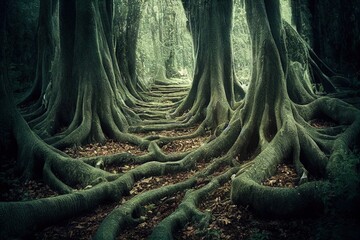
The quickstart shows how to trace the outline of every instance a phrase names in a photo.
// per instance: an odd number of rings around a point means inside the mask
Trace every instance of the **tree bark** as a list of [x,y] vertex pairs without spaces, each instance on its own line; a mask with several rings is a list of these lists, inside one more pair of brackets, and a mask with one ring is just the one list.
[[55,75],[46,92],[45,98],[47,112],[41,117],[30,122],[47,141],[55,146],[60,147],[75,143],[79,144],[94,141],[103,142],[108,137],[123,141],[140,142],[134,138],[123,134],[129,124],[138,120],[137,116],[127,107],[126,102],[131,95],[122,81],[114,50],[113,37],[113,13],[111,0],[103,1],[94,0],[90,1],[76,0],[78,1],[60,1],[60,32],[61,52],[55,64]]
[[141,81],[139,81],[136,70],[136,55],[138,36],[142,12],[142,2],[139,0],[133,1],[123,0],[116,3],[115,8],[115,25],[116,56],[117,60],[123,80],[126,86],[132,95],[139,99],[143,98],[139,95],[138,90],[143,88]]
[[183,1],[183,5],[187,16],[189,29],[192,35],[195,59],[195,67],[192,85],[188,95],[177,109],[173,115],[178,116],[189,110],[187,115],[195,121],[203,120],[204,125],[212,129],[228,122],[231,116],[235,100],[234,87],[234,74],[231,37],[233,4],[232,1],[216,1],[202,1],[198,2],[188,1]]
[[57,18],[56,13],[58,13],[58,0],[42,1],[41,0],[40,4],[39,16],[37,34],[37,57],[36,70],[34,82],[32,88],[27,95],[21,102],[26,103],[39,99],[40,100],[39,104],[41,104],[42,97],[44,96],[47,87],[51,79],[51,74],[52,64],[55,56],[56,48],[58,47],[57,36]]

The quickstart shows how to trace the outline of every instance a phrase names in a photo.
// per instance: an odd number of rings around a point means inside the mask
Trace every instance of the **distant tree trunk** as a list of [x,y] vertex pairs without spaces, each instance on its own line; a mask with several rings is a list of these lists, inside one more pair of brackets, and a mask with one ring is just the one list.
[[130,1],[126,0],[122,0],[116,3],[115,14],[115,27],[116,55],[118,64],[122,75],[126,85],[131,94],[137,98],[141,98],[137,90],[142,88],[141,83],[138,78],[136,71],[136,54],[140,22],[142,13],[141,12],[142,4],[141,0]]
[[165,1],[166,5],[163,10],[164,18],[164,28],[165,32],[164,37],[164,43],[166,56],[165,57],[165,61],[166,77],[168,78],[177,77],[178,73],[176,69],[175,63],[176,55],[175,57],[176,52],[175,47],[177,30],[176,21],[176,13],[174,9],[174,5],[173,1],[169,0],[171,1]]
[[189,110],[188,117],[196,121],[204,120],[204,124],[208,127],[213,129],[222,124],[226,124],[230,118],[235,99],[234,94],[234,75],[232,49],[231,35],[232,27],[233,2],[229,0],[222,1],[218,0],[194,2],[195,1],[182,0],[183,4],[188,20],[188,25],[192,36],[195,56],[195,68],[192,86],[188,95],[176,110],[174,115],[180,115]]

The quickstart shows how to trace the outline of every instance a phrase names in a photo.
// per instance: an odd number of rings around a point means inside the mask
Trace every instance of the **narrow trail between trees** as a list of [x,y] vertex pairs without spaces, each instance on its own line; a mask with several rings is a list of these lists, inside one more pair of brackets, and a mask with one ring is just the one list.
[[[257,1],[245,0],[244,4],[251,41],[252,62],[250,82],[247,92],[237,91],[232,59],[231,41],[232,1],[201,1],[200,9],[196,1],[182,1],[191,26],[196,60],[192,85],[184,79],[170,79],[166,82],[156,81],[149,92],[130,93],[138,86],[130,84],[131,90],[124,83],[118,63],[125,59],[115,59],[112,19],[112,1],[62,1],[59,22],[61,36],[65,38],[60,49],[58,80],[48,86],[44,98],[40,98],[34,106],[18,111],[8,84],[0,80],[0,112],[6,144],[11,154],[1,162],[1,179],[0,236],[5,239],[128,239],[168,240],[173,239],[328,239],[337,230],[336,236],[353,231],[359,235],[358,220],[351,215],[359,209],[359,161],[360,111],[356,108],[358,92],[354,93],[352,104],[330,96],[342,98],[341,92],[332,83],[338,76],[325,74],[321,64],[297,32],[281,20],[280,1]],[[330,95],[315,93],[313,75],[320,76],[321,84]],[[327,225],[327,219],[338,221],[333,228]]]
[[[313,233],[317,227],[315,218],[280,220],[269,220],[254,214],[248,206],[235,206],[230,199],[230,178],[252,165],[251,161],[238,164],[223,157],[217,159],[199,155],[193,157],[196,161],[188,163],[179,161],[184,157],[213,139],[209,130],[201,134],[194,134],[199,126],[195,125],[191,127],[157,131],[148,129],[136,135],[155,141],[146,151],[138,146],[109,140],[103,144],[96,143],[68,148],[63,151],[76,161],[82,161],[120,177],[137,170],[141,164],[154,160],[168,164],[172,162],[180,167],[174,171],[151,172],[141,171],[137,173],[128,192],[114,201],[107,201],[91,208],[84,213],[51,226],[35,233],[34,239],[90,239],[93,235],[98,239],[147,239],[153,232],[153,228],[158,229],[173,223],[180,224],[182,230],[173,232],[173,238],[178,239],[246,239],[252,237],[263,237],[281,239],[315,239]],[[134,109],[150,126],[155,122],[162,122],[169,124],[168,114],[175,109],[181,99],[185,97],[190,86],[188,81],[173,80],[168,83],[159,83],[153,86],[146,97],[151,101],[140,103]],[[6,190],[1,197],[1,201],[24,201],[59,196],[60,194],[50,189],[43,181],[37,180],[28,181],[23,186],[15,175],[13,162],[4,162],[1,167],[3,176]],[[262,182],[263,187],[296,188],[301,180],[293,164],[289,162],[278,165],[275,174]],[[314,119],[310,124],[318,129],[333,127],[337,124],[328,119]],[[102,181],[89,184],[80,184],[73,186],[75,191],[90,190]],[[114,233],[109,235],[109,229]]]

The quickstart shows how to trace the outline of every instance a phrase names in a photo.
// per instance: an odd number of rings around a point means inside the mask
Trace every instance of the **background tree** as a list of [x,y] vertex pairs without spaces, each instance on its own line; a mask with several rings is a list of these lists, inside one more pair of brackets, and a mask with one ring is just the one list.
[[132,95],[136,97],[142,99],[137,91],[145,88],[141,83],[138,78],[136,68],[137,62],[136,51],[137,53],[138,37],[140,24],[142,17],[142,11],[143,5],[145,1],[140,0],[132,1],[122,0],[120,1],[115,1],[115,21],[114,28],[115,26],[116,49],[116,55],[122,77],[124,81],[126,86],[129,90]]
[[251,45],[249,35],[249,31],[246,20],[246,13],[240,1],[234,1],[234,21],[233,25],[232,35],[234,62],[234,67],[236,78],[240,83],[244,89],[248,86],[250,78],[251,60]]
[[[186,17],[180,1],[168,1],[162,0],[158,1],[150,0],[144,4],[144,16],[141,21],[140,28],[138,56],[138,60],[139,69],[143,69],[139,73],[143,79],[148,79],[152,81],[167,82],[167,78],[171,78],[173,74],[178,75],[178,70],[185,77],[191,74],[193,66],[193,54],[191,38],[189,33],[186,29]],[[166,63],[167,61],[175,68],[171,70],[166,70]],[[167,75],[167,71],[173,73]],[[171,60],[169,61],[170,55],[172,55]]]
[[[234,83],[234,75],[232,49],[231,35],[233,15],[233,1],[203,1],[197,2],[187,1],[183,1],[183,5],[188,19],[188,29],[191,33],[193,41],[195,60],[195,66],[192,86],[187,97],[182,102],[173,115],[178,116],[188,111],[187,116],[191,123],[203,121],[203,128],[207,127],[214,129],[219,125],[227,123],[232,115],[232,108],[235,104]],[[235,94],[242,94],[242,91]]]
[[177,69],[175,60],[176,60],[175,53],[176,55],[175,45],[177,40],[177,36],[179,36],[177,22],[177,18],[178,20],[177,14],[175,10],[175,5],[174,1],[166,0],[165,1],[163,5],[163,6],[167,6],[163,8],[164,10],[164,27],[165,31],[168,31],[164,35],[164,44],[165,50],[167,57],[165,61],[166,76],[167,78],[178,77],[180,76]]

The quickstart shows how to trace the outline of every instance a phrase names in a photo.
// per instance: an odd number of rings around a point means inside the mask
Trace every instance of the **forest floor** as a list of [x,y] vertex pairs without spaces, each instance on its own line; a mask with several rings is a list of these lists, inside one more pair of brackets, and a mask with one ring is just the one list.
[[[174,239],[311,239],[318,239],[318,235],[326,229],[327,219],[316,217],[301,219],[271,219],[256,215],[248,206],[234,206],[230,200],[230,182],[221,187],[208,198],[201,203],[200,210],[209,211],[213,214],[208,228],[204,230],[200,230],[197,225],[188,224],[183,230],[178,232]],[[199,163],[193,171],[163,176],[146,178],[136,183],[129,196],[125,196],[118,202],[101,205],[89,212],[85,213],[81,216],[73,218],[42,230],[34,235],[34,239],[91,239],[103,219],[117,206],[139,193],[152,189],[179,182],[186,179],[196,171],[204,168],[208,163]],[[7,158],[1,160],[0,185],[1,190],[0,201],[23,201],[55,196],[58,194],[53,191],[40,180],[32,180],[24,183],[20,181],[14,171],[15,161]],[[162,198],[160,204],[151,204],[144,207],[143,213],[147,220],[136,227],[125,231],[119,235],[117,239],[145,239],[151,232],[154,226],[169,214],[173,212],[181,201],[185,193],[181,192],[169,198]],[[147,153],[136,146],[110,140],[104,144],[92,144],[65,149],[64,152],[75,158],[105,155],[126,152],[136,155]],[[264,185],[275,187],[296,187],[298,177],[292,165],[278,165],[277,174],[264,181]],[[210,134],[192,139],[174,141],[162,147],[163,151],[167,153],[182,152],[194,149],[205,143]],[[157,132],[159,135],[176,136],[193,132],[197,127],[186,129]],[[125,172],[137,166],[129,164],[119,167],[106,166],[106,170],[115,173]],[[321,121],[313,123],[320,127],[330,123]],[[201,183],[196,187],[201,187]]]
[[[215,192],[201,204],[200,210],[212,212],[212,218],[207,230],[199,230],[196,225],[189,225],[177,234],[176,239],[315,239],[315,232],[318,218],[276,220],[264,218],[256,215],[247,206],[241,207],[232,204],[230,200],[230,184],[227,183]],[[204,168],[208,163],[199,163],[196,169],[192,171],[173,175],[146,178],[136,183],[129,196],[125,196],[119,202],[102,205],[83,215],[47,228],[35,234],[34,239],[90,239],[97,229],[102,220],[118,205],[137,194],[152,189],[185,180],[197,170]],[[1,163],[0,169],[1,189],[0,201],[24,201],[58,195],[53,191],[40,180],[32,180],[24,183],[19,180],[14,171],[15,161],[4,159]],[[161,220],[174,211],[184,196],[184,191],[169,198],[161,199],[161,203],[156,205],[152,204],[145,206],[144,211],[147,221],[140,224],[135,228],[127,230],[119,235],[118,239],[144,239],[150,234],[153,227]],[[63,151],[75,158],[90,156],[106,155],[124,152],[140,155],[145,153],[139,147],[110,140],[104,144],[92,144],[67,149]],[[296,187],[297,177],[292,165],[278,165],[278,174],[264,181],[263,185],[282,187]],[[198,147],[206,141],[208,136],[204,136],[196,138],[172,142],[162,147],[165,153],[184,152]],[[130,164],[119,167],[109,167],[104,169],[115,173],[126,172],[136,166]],[[163,135],[179,135],[194,131],[195,128],[160,132]]]
[[[332,217],[316,216],[300,219],[272,219],[257,215],[247,206],[239,206],[233,205],[230,199],[230,183],[226,183],[201,203],[200,210],[211,212],[211,218],[207,229],[201,229],[195,224],[189,224],[175,235],[175,239],[250,239],[254,240],[279,239],[325,239],[328,229],[336,227],[343,224],[342,220],[336,219]],[[113,209],[139,193],[163,186],[176,183],[187,179],[197,171],[202,169],[211,163],[203,161],[198,163],[194,170],[187,172],[182,172],[177,174],[145,178],[135,184],[129,195],[115,202],[100,205],[96,208],[79,216],[46,228],[34,234],[33,239],[91,239],[102,221]],[[15,160],[8,156],[0,156],[0,201],[23,201],[54,196],[58,195],[39,179],[25,182],[21,182],[15,171]],[[131,229],[126,230],[119,235],[117,239],[144,239],[151,234],[152,228],[177,208],[186,192],[180,192],[170,197],[165,197],[157,204],[151,204],[144,207],[142,215],[146,217],[146,221]],[[137,146],[109,140],[104,144],[96,143],[64,149],[65,153],[74,158],[107,155],[126,152],[136,155],[146,154],[146,150],[142,150]],[[278,166],[277,173],[263,182],[265,186],[291,188],[297,187],[299,177],[292,165],[283,164]],[[197,149],[211,137],[208,131],[205,135],[190,139],[173,141],[161,147],[165,154],[183,152]],[[137,134],[142,137],[150,135],[177,136],[189,134],[197,130],[197,125],[190,128]],[[126,172],[136,167],[136,165],[127,164],[120,167],[105,166],[105,170],[114,173]],[[322,120],[312,122],[313,126],[321,128],[334,123]],[[348,227],[339,230],[354,229],[353,224],[358,224],[357,220],[345,222]],[[198,182],[196,188],[203,186],[208,182]]]

